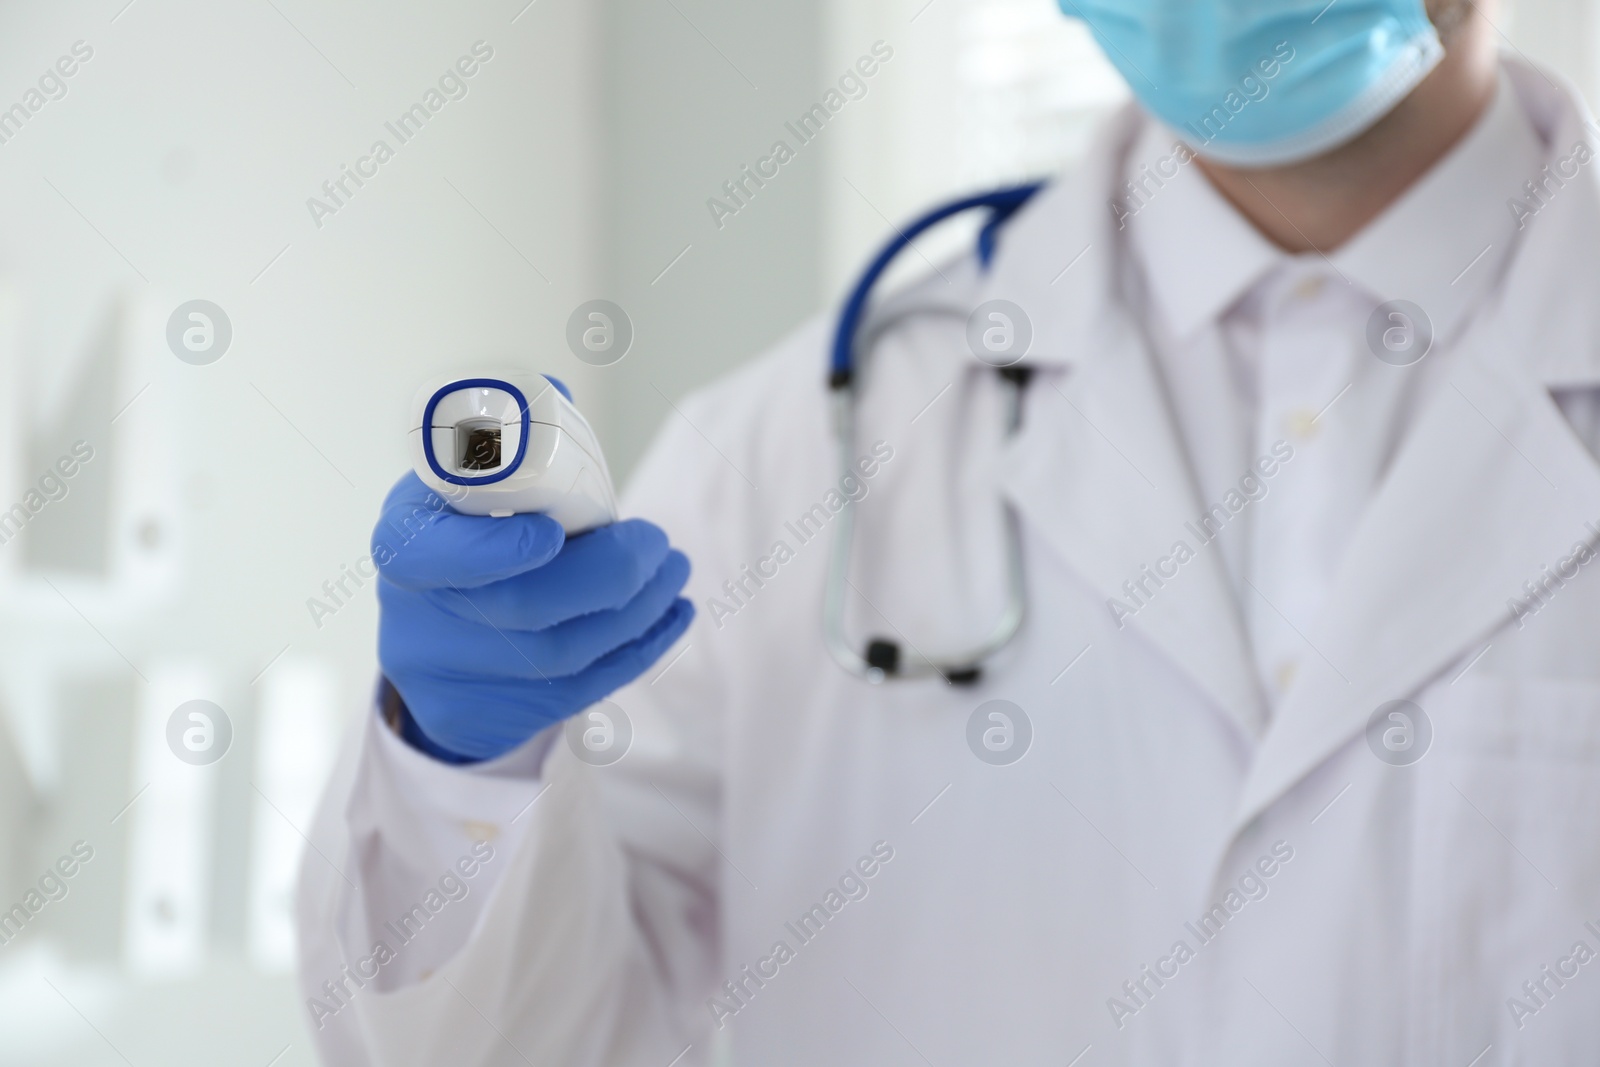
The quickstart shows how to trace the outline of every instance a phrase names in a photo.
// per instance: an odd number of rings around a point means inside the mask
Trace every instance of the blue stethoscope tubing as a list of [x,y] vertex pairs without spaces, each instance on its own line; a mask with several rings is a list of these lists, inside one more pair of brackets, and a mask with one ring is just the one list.
[[949,218],[974,210],[987,209],[990,213],[976,240],[980,266],[987,269],[997,242],[999,228],[1041,188],[1043,183],[1035,182],[993,190],[949,202],[928,212],[888,241],[863,272],[842,307],[838,318],[830,355],[829,386],[836,391],[852,385],[856,363],[855,347],[859,330],[874,288],[882,276],[897,257],[916,237]]
[[[848,570],[854,537],[854,502],[847,502],[837,519],[824,601],[824,639],[831,656],[848,672],[875,684],[891,679],[941,677],[950,684],[971,685],[980,680],[984,663],[1008,644],[1019,631],[1026,613],[1026,585],[1018,522],[1010,507],[1006,507],[1008,598],[1000,616],[982,644],[958,656],[931,658],[886,637],[874,637],[859,647],[845,634],[844,617],[847,589],[851,587]],[[979,233],[976,250],[980,268],[988,269],[1002,225],[1043,186],[1037,182],[1002,188],[951,201],[926,213],[890,239],[864,270],[840,310],[830,353],[828,380],[833,410],[833,427],[841,473],[854,475],[856,417],[859,398],[858,345],[874,287],[898,256],[919,235],[950,218],[973,210],[986,210],[989,214]],[[1008,432],[1015,433],[1021,422],[1022,397],[1031,373],[1025,365],[999,368],[1000,378],[1009,385]]]

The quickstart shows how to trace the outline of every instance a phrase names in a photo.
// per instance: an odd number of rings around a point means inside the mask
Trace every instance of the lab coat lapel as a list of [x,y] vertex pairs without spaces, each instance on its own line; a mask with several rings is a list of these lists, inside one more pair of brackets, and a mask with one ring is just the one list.
[[1508,602],[1522,595],[1522,584],[1594,537],[1586,523],[1600,521],[1600,470],[1539,382],[1498,370],[1463,350],[1462,363],[1415,430],[1361,524],[1340,570],[1327,610],[1306,636],[1310,647],[1299,678],[1276,715],[1245,786],[1237,814],[1241,826],[1357,733],[1382,703],[1408,696],[1484,643],[1513,618]]
[[[1600,315],[1593,300],[1574,299],[1574,288],[1600,276],[1600,183],[1590,174],[1563,189],[1525,232],[1496,300],[1451,358],[1458,364],[1407,440],[1359,527],[1324,613],[1306,636],[1313,647],[1264,741],[1237,807],[1240,828],[1313,768],[1355,737],[1381,703],[1409,696],[1492,641],[1494,632],[1512,621],[1511,600],[1523,596],[1523,585],[1571,553],[1576,542],[1594,543],[1600,518],[1600,468],[1551,398],[1551,388],[1600,386]],[[1570,105],[1559,107],[1520,67],[1511,68],[1535,118],[1551,122],[1545,132],[1557,156],[1566,156],[1577,139],[1594,140]]]
[[1184,671],[1245,734],[1254,739],[1263,725],[1264,711],[1234,598],[1215,548],[1202,545],[1186,527],[1201,511],[1182,443],[1177,440],[1160,382],[1142,343],[1129,331],[1110,327],[1099,339],[1100,357],[1080,374],[1039,386],[1026,431],[1014,447],[1006,490],[1027,523],[1068,560],[1127,631],[1149,641]]
[[[1258,737],[1265,716],[1239,614],[1217,552],[1199,544],[1184,525],[1201,512],[1187,455],[1177,432],[1162,380],[1136,323],[1129,317],[1118,241],[1106,205],[1137,122],[1130,111],[1096,149],[1079,175],[1047,189],[1026,210],[1035,218],[1009,225],[981,299],[1007,299],[1022,307],[1033,323],[1034,341],[1027,360],[1043,370],[1032,387],[1023,432],[1006,452],[1002,481],[1026,526],[1063,557],[1108,606],[1121,603],[1124,632],[1151,643],[1193,680],[1248,738]],[[1194,555],[1179,563],[1173,553],[1179,541]],[[1144,590],[1130,596],[1129,583],[1143,583]]]

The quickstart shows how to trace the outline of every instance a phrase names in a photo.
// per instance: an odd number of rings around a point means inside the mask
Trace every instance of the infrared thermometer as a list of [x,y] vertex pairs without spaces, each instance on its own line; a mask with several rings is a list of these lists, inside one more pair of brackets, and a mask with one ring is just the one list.
[[544,513],[559,522],[570,536],[617,520],[617,505],[611,477],[593,430],[566,395],[546,378],[534,373],[503,373],[472,377],[452,376],[431,381],[417,392],[410,424],[412,463],[421,480],[463,514],[503,517],[521,513]]

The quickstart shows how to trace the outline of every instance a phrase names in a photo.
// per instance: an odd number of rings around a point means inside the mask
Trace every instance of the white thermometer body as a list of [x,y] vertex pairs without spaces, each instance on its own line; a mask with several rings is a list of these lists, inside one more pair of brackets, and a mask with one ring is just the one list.
[[412,463],[421,480],[463,514],[503,517],[521,513],[544,513],[560,522],[570,536],[617,520],[615,491],[597,440],[588,423],[564,394],[540,374],[504,373],[472,377],[447,376],[428,383],[416,395],[410,427]]

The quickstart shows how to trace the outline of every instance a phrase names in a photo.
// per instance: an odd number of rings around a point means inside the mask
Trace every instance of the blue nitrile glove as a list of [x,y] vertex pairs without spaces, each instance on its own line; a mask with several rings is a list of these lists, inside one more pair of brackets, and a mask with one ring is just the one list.
[[373,536],[373,557],[379,568],[379,658],[384,674],[399,694],[420,737],[406,727],[401,734],[428,753],[459,762],[488,759],[509,751],[548,725],[574,715],[642,674],[688,628],[693,605],[678,596],[690,573],[688,558],[670,547],[662,529],[642,520],[621,521],[566,540],[561,525],[543,514],[522,514],[501,518],[461,515],[408,472],[390,492]]

